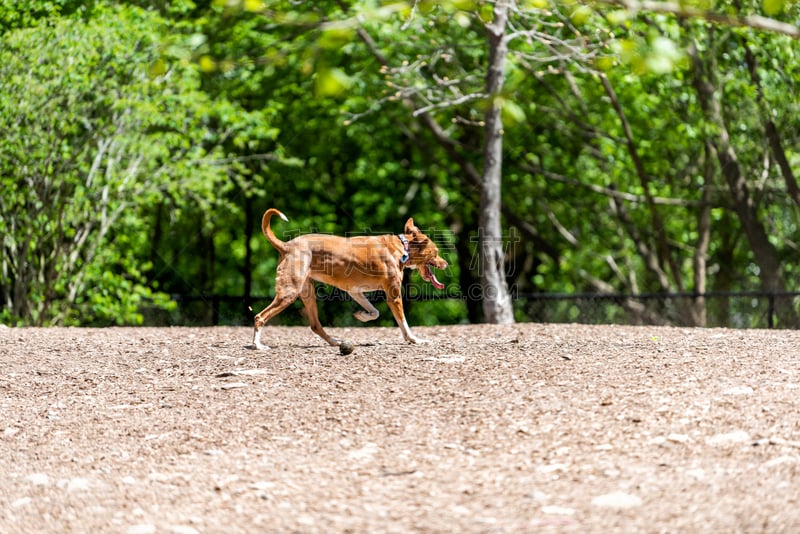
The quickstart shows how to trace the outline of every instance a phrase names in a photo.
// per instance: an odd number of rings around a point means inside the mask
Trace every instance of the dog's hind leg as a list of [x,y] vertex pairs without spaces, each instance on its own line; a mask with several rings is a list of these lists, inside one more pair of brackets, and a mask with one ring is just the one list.
[[360,310],[354,313],[354,317],[360,321],[365,322],[374,320],[379,317],[379,312],[366,297],[361,291],[351,291],[347,293],[353,298],[353,300],[364,308],[364,310]]
[[261,350],[268,349],[269,347],[261,343],[260,339],[263,328],[271,319],[277,315],[297,299],[297,292],[293,291],[276,296],[270,305],[256,315],[254,322],[255,326],[254,337],[254,344],[256,349]]
[[314,284],[312,280],[308,279],[303,286],[300,293],[300,297],[306,309],[308,318],[312,331],[321,337],[331,345],[338,346],[342,341],[327,334],[323,328],[318,316],[318,311]]
[[261,343],[261,332],[267,323],[295,301],[300,294],[308,268],[308,261],[301,260],[292,262],[287,259],[279,264],[275,287],[276,292],[275,297],[269,305],[255,316],[254,323],[254,342],[255,348],[261,350],[270,348]]

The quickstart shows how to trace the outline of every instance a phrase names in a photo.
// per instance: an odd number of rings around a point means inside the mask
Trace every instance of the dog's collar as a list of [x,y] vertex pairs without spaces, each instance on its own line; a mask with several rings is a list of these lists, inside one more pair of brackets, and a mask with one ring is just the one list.
[[404,254],[400,259],[401,264],[406,263],[409,259],[409,248],[408,239],[403,234],[399,234],[398,237],[401,241],[403,245],[404,250]]

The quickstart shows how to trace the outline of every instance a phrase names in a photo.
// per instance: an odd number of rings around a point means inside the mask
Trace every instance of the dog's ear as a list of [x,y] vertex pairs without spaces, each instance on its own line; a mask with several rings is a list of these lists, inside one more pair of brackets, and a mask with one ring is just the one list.
[[413,218],[410,218],[406,221],[404,229],[404,233],[411,236],[412,239],[416,238],[419,232],[419,230],[414,224]]

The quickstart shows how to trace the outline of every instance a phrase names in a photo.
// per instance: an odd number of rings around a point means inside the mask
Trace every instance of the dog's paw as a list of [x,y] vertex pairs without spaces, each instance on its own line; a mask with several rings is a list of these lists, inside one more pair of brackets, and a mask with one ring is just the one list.
[[425,344],[429,343],[429,340],[412,335],[409,335],[405,338],[407,343],[414,344]]
[[256,329],[253,336],[253,346],[255,350],[265,351],[270,349],[270,347],[266,345],[261,342],[262,336],[262,331],[264,327],[263,325]]
[[261,327],[254,332],[253,341],[253,345],[255,350],[268,350],[269,347],[261,343]]

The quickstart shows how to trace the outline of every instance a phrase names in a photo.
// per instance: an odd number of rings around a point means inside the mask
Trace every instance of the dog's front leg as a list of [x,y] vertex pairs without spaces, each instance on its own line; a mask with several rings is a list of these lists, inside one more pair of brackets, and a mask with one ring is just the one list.
[[405,339],[409,343],[421,343],[425,341],[412,334],[405,318],[403,306],[399,288],[386,291],[387,299],[387,303]]

